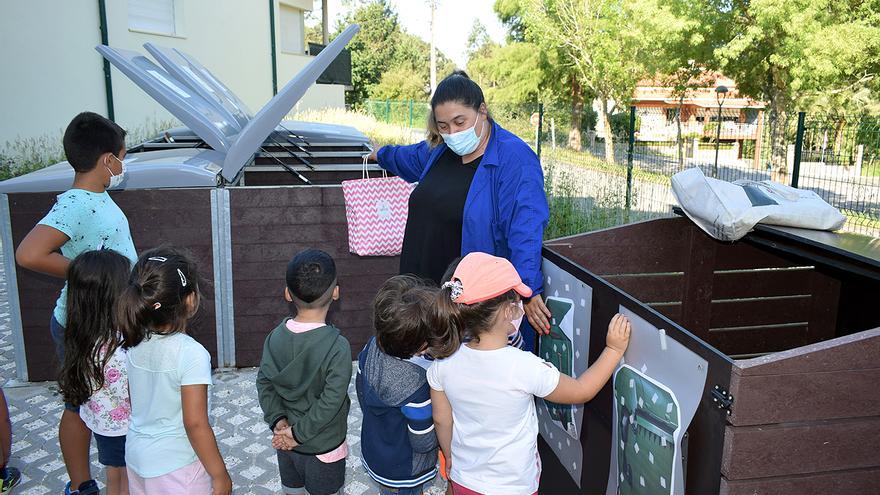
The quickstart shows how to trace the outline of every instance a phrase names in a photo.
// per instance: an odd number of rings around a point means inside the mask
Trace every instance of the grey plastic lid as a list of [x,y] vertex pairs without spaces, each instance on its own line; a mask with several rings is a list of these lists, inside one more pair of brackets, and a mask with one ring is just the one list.
[[227,181],[233,181],[241,170],[270,134],[317,79],[322,74],[359,30],[359,25],[353,24],[347,28],[301,70],[263,107],[245,127],[227,153],[223,166],[222,174]]
[[194,58],[176,49],[158,46],[148,42],[143,45],[146,50],[169,72],[190,89],[201,96],[207,101],[214,104],[219,111],[227,116],[230,121],[236,123],[239,132],[253,116],[245,104],[226,86]]
[[[225,154],[221,175],[228,181],[232,182],[282,120],[302,97],[308,89],[327,68],[359,30],[359,26],[355,24],[348,27],[301,70],[252,118],[242,128],[235,119],[230,119],[230,112],[219,110],[217,101],[210,101],[139,53],[100,45],[95,48],[115,66],[214,149]],[[205,70],[202,74],[202,82],[209,79],[216,83],[215,87],[225,87]],[[169,65],[181,65],[168,58]],[[227,88],[227,96],[237,99]],[[191,82],[200,85],[195,77]],[[185,59],[181,52],[176,53]]]
[[240,126],[226,115],[218,111],[215,105],[209,102],[141,54],[133,51],[112,48],[100,44],[95,49],[130,79],[217,151],[228,153],[232,145],[232,138],[240,131]]

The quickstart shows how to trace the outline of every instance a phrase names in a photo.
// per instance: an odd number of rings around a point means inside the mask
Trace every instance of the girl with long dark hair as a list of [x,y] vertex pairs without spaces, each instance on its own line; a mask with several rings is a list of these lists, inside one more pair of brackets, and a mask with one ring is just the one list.
[[[107,493],[111,495],[128,494],[128,488],[125,464],[125,443],[130,410],[123,338],[114,322],[114,311],[118,298],[126,284],[131,266],[128,258],[112,250],[85,251],[74,259],[69,266],[67,282],[67,327],[64,336],[64,360],[58,382],[66,404],[77,408],[84,423],[94,434],[99,454],[99,462],[107,468]],[[70,493],[70,483],[64,492]],[[65,463],[71,461],[65,456]]]

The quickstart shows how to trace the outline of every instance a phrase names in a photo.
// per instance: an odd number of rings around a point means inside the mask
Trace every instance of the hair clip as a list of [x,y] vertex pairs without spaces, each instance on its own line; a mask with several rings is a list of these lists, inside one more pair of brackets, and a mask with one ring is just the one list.
[[160,309],[162,306],[160,302],[156,302],[153,306],[153,309],[156,310]]
[[451,291],[450,298],[454,303],[458,297],[460,297],[464,289],[462,284],[460,280],[456,279],[444,283],[440,288],[443,289],[449,288]]
[[167,259],[166,257],[156,256],[154,257],[150,257],[146,259],[149,261],[155,261],[163,263],[167,261]]
[[178,275],[179,275],[182,287],[186,287],[187,285],[187,280],[185,276],[182,271],[178,268],[177,271]]

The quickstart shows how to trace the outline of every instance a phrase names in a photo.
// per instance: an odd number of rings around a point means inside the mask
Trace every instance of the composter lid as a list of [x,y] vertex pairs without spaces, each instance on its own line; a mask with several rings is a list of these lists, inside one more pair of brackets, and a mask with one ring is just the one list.
[[310,87],[335,59],[353,37],[359,30],[359,25],[353,24],[347,28],[301,70],[258,112],[237,137],[235,142],[227,153],[222,173],[228,182],[233,180],[262,144]]
[[238,132],[239,126],[217,110],[215,106],[191,90],[166,71],[138,52],[113,48],[104,45],[100,45],[95,48],[111,63],[188,127],[207,143],[216,150],[225,153],[230,149],[233,136]]
[[[207,71],[201,73],[201,77],[191,77],[179,62],[167,57],[168,66],[180,66],[180,72],[186,74],[183,82],[138,53],[100,45],[95,48],[115,66],[214,149],[225,154],[221,175],[228,181],[234,181],[241,170],[263,143],[309,88],[333,61],[359,30],[359,26],[355,24],[348,27],[301,70],[254,116],[242,126],[235,113],[226,104],[239,100],[226,88],[221,111],[218,101],[202,96],[209,91],[200,84],[210,79],[224,88],[213,76],[206,76]],[[190,70],[194,73],[191,56],[187,62]],[[200,91],[193,90],[190,84],[200,87]]]
[[193,91],[201,96],[207,101],[214,104],[219,111],[227,116],[229,120],[237,124],[239,132],[253,116],[245,104],[225,85],[193,57],[179,50],[155,45],[148,42],[143,45],[146,50],[169,72]]
[[[127,170],[123,181],[115,190],[200,187],[213,187],[217,185],[218,175],[223,155],[215,150],[192,148],[154,151],[128,154],[124,159]],[[74,179],[74,170],[66,160],[31,173],[0,182],[0,193],[60,192],[69,189]]]

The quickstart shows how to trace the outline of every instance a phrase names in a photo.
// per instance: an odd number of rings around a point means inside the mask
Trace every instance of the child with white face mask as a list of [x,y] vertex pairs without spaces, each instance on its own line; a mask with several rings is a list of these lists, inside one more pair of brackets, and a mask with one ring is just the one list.
[[451,459],[450,481],[454,495],[531,495],[537,493],[541,468],[537,448],[538,425],[534,397],[541,397],[559,404],[579,404],[591,400],[607,383],[629,343],[630,325],[626,317],[618,314],[612,318],[606,339],[606,348],[592,366],[578,378],[569,377],[535,355],[514,349],[507,345],[511,322],[523,314],[517,302],[533,294],[508,260],[475,251],[463,257],[449,281],[443,284],[436,298],[432,326],[436,329],[442,328],[450,337],[446,343],[431,349],[438,358],[428,371],[435,428],[440,447],[446,459]]

